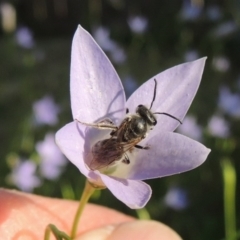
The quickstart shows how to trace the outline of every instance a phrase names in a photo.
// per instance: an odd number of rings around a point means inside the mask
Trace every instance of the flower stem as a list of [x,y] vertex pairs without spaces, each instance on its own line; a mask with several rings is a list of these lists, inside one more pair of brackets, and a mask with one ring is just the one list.
[[65,233],[59,230],[58,230],[56,226],[52,224],[50,224],[46,227],[45,231],[44,240],[50,240],[50,233],[52,232],[56,239],[57,240],[71,240],[71,238]]
[[230,161],[229,159],[223,159],[222,164],[223,177],[224,185],[224,205],[225,225],[225,235],[227,240],[233,240],[237,239],[236,220],[235,198],[236,184],[236,172],[234,167]]
[[78,208],[78,209],[75,216],[72,227],[71,234],[71,238],[74,239],[76,235],[77,231],[78,224],[84,208],[90,197],[94,192],[96,188],[95,188],[90,184],[88,180],[86,180],[85,187],[82,194]]

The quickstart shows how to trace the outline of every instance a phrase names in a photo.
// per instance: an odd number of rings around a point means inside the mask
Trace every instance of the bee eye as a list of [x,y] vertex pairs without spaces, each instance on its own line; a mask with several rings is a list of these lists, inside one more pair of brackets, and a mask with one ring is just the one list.
[[138,108],[140,108],[144,106],[140,104],[139,106],[138,104]]

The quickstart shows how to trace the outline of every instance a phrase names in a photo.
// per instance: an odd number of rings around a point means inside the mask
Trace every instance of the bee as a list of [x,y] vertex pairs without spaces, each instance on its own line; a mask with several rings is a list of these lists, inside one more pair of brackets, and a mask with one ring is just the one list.
[[[111,166],[118,161],[122,160],[121,161],[126,164],[130,164],[130,160],[126,152],[132,152],[134,148],[143,149],[147,150],[150,146],[141,146],[137,144],[145,138],[146,138],[148,132],[157,124],[157,120],[154,114],[160,114],[168,116],[176,120],[181,124],[183,123],[179,119],[175,117],[170,114],[163,112],[152,112],[151,109],[156,97],[157,83],[156,79],[154,79],[155,84],[154,89],[153,98],[151,103],[150,108],[140,104],[136,109],[136,113],[128,115],[126,118],[125,117],[119,126],[114,125],[112,121],[108,119],[102,121],[98,123],[85,123],[75,119],[79,123],[92,127],[100,129],[108,129],[112,130],[108,139],[101,140],[94,144],[91,150],[92,152],[92,159],[88,167],[92,170],[98,170],[105,167]],[[129,113],[128,108],[126,113]]]

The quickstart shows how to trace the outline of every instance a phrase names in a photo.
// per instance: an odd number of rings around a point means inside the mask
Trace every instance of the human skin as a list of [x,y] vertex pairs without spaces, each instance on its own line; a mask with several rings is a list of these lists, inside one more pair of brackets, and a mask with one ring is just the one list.
[[[0,189],[0,239],[7,240],[43,240],[45,228],[49,223],[56,225],[59,229],[67,233],[70,233],[74,215],[78,206],[78,202],[74,201],[49,198],[20,192],[12,190]],[[87,240],[91,239],[98,240],[120,240],[124,239],[139,240],[180,240],[181,238],[172,229],[161,223],[154,221],[140,221],[116,211],[108,208],[92,204],[87,204],[80,221],[77,233],[77,240]]]

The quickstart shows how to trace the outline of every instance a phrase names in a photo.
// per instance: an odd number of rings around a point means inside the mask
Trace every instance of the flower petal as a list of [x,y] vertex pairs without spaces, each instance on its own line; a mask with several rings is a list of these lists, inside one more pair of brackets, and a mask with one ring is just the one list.
[[89,170],[87,169],[83,160],[83,154],[84,148],[83,150],[84,144],[84,137],[85,139],[84,132],[86,127],[84,125],[78,124],[78,126],[76,122],[71,122],[60,129],[56,134],[55,139],[56,137],[56,142],[59,147],[64,154],[80,171],[83,174],[87,177],[89,172]]
[[149,200],[151,196],[152,191],[149,185],[141,181],[137,181],[133,180],[116,178],[110,177],[106,175],[101,174],[101,176],[102,180],[109,190],[112,192],[114,196],[124,203],[129,207],[133,209],[136,209],[144,207]]
[[138,154],[136,158],[136,161],[132,161],[134,165],[131,167],[128,178],[136,180],[148,179],[167,176],[187,171],[195,168],[200,165],[205,161],[207,157],[210,152],[210,150],[203,145],[189,138],[179,134],[170,132],[161,132],[153,135],[144,141],[141,145],[147,145],[151,149],[145,150],[138,149]]
[[121,118],[125,112],[125,94],[120,80],[115,70],[109,60],[94,40],[89,33],[79,26],[73,38],[71,60],[71,81],[70,85],[71,97],[71,103],[73,118],[84,122],[91,123],[100,119],[108,117],[114,120]]
[[[140,104],[142,104],[150,107],[153,98],[154,86],[154,79],[158,80],[157,81],[157,85],[156,98],[153,104],[152,109],[153,112],[164,112],[172,115],[182,120],[190,106],[199,86],[203,71],[206,57],[195,61],[187,63],[181,64],[166,70],[153,77],[138,88],[130,97],[127,102],[127,106],[130,113],[134,113],[136,107]],[[157,115],[158,123],[154,128],[161,128],[161,130],[171,131],[175,130],[179,123],[179,122],[167,116],[163,115]]]

